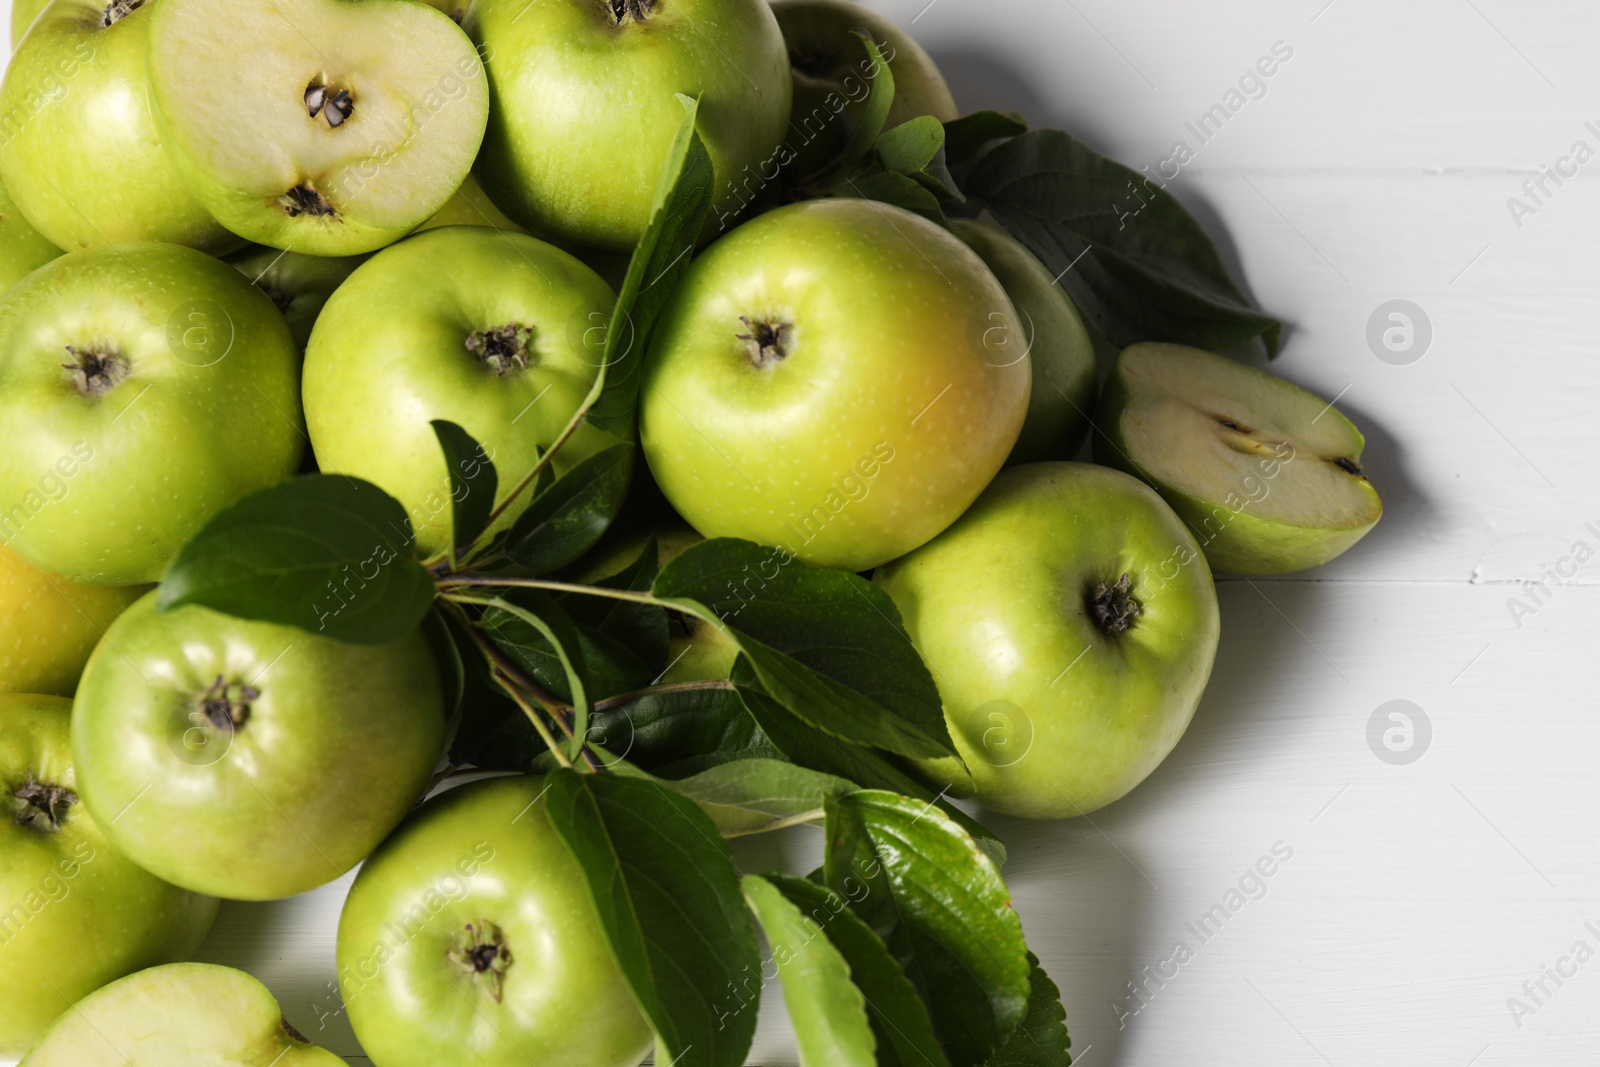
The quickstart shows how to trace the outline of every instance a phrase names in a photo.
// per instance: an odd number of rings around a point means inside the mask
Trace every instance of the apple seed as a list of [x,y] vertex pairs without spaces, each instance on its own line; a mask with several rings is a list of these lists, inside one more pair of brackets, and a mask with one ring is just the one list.
[[330,128],[339,128],[353,113],[354,103],[350,91],[346,89],[329,90],[327,86],[319,80],[314,79],[306,88],[303,98],[309,117],[315,118],[320,114],[324,117]]

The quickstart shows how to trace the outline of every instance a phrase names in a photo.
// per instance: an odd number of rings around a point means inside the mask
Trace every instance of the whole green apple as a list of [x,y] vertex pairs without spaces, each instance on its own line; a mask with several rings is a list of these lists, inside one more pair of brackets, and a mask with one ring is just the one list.
[[582,870],[548,821],[542,778],[515,776],[480,781],[448,791],[422,805],[363,866],[343,906],[337,940],[338,983],[352,1026],[365,1049],[381,1067],[432,1067],[463,1062],[483,1067],[634,1067],[651,1047],[652,1036],[611,953]]
[[239,244],[185,187],[155,125],[148,102],[149,25],[161,0],[142,3],[59,0],[45,9],[12,56],[0,88],[0,111],[5,117],[0,146],[0,176],[23,215],[50,242],[69,250],[130,241],[159,240],[215,251]]
[[287,897],[331,881],[363,859],[405,815],[427,787],[443,746],[446,716],[437,664],[420,630],[385,646],[353,646],[293,628],[232,618],[193,605],[158,614],[154,592],[133,605],[112,625],[84,672],[73,708],[72,743],[80,793],[115,845],[144,867],[180,886],[232,899],[257,900]]
[[[668,611],[669,653],[667,670],[652,684],[672,684],[682,682],[727,679],[741,650],[724,630],[702,619],[675,611]],[[674,523],[642,531],[619,531],[597,546],[593,554],[578,565],[573,581],[591,583],[616,575],[636,561],[652,537],[656,539],[658,564],[662,567],[704,538],[682,523]]]
[[311,1044],[287,1023],[273,994],[257,980],[242,971],[210,964],[178,963],[143,970],[104,987],[61,1016],[18,1067],[343,1067],[345,1060]]
[[[616,297],[597,275],[572,256],[530,236],[480,227],[453,226],[427,231],[385,250],[364,264],[329,298],[306,348],[304,399],[311,439],[322,471],[359,476],[380,486],[406,506],[422,552],[429,555],[447,548],[453,526],[449,474],[431,420],[455,421],[477,440],[497,468],[502,501],[559,436],[589,391],[603,358],[603,337]],[[585,422],[556,454],[555,469],[560,473],[617,440]],[[493,529],[509,526],[532,499],[526,492]]]
[[1096,459],[1149,482],[1197,535],[1213,568],[1243,574],[1277,574],[1307,569],[1337,557],[1365,536],[1381,518],[1382,502],[1359,465],[1365,439],[1356,427],[1329,403],[1273,375],[1210,352],[1175,345],[1139,344],[1123,350],[1108,381],[1097,412]]
[[1036,819],[1088,814],[1124,796],[1155,769],[1185,733],[1209,677],[1219,639],[1219,611],[1210,571],[1195,539],[1153,490],[1121,472],[1082,463],[1043,463],[1006,469],[966,514],[937,539],[879,571],[875,579],[896,603],[915,646],[931,666],[963,770],[953,759],[929,762],[922,770],[931,781],[998,811]]
[[339,257],[315,256],[260,247],[250,247],[225,259],[269,298],[282,314],[299,348],[303,350],[309,339],[312,327],[330,295],[367,258],[363,256]]
[[10,34],[12,47],[15,48],[39,14],[48,4],[49,0],[13,0],[10,18]]
[[1007,464],[1072,459],[1089,427],[1095,399],[1095,355],[1093,342],[1072,301],[1054,280],[1050,271],[1019,242],[998,228],[966,219],[952,219],[951,229],[978,253],[1004,286],[1020,316],[1033,374],[1033,385],[1026,421]]
[[255,243],[317,255],[340,256],[375,251],[417,228],[450,198],[471,169],[487,119],[488,94],[479,55],[460,27],[438,9],[412,0],[240,0],[160,0],[151,18],[149,75],[156,120],[190,190],[227,228]]
[[699,99],[698,127],[714,166],[714,217],[736,215],[762,182],[776,176],[775,159],[787,128],[791,104],[791,79],[782,36],[766,0],[476,0],[464,25],[484,51],[493,104],[476,173],[487,193],[519,223],[562,244],[630,252],[649,225],[659,174],[685,114],[678,93]]
[[285,321],[268,299],[230,267],[192,248],[136,242],[68,254],[41,267],[0,299],[0,509],[0,541],[35,566],[82,582],[125,585],[155,581],[178,548],[214,514],[251,491],[278,483],[295,473],[304,442],[299,400],[299,357]]
[[70,700],[50,696],[0,695],[0,924],[0,1059],[17,1057],[70,1005],[107,983],[142,968],[187,958],[200,944],[216,915],[217,901],[170,885],[139,867],[115,849],[78,798],[69,742]]
[[502,212],[485,193],[475,177],[469,174],[455,193],[439,210],[418,228],[418,232],[450,225],[467,225],[522,232],[523,228],[519,226]]
[[793,77],[794,97],[788,144],[798,155],[797,171],[803,175],[814,173],[833,161],[849,140],[875,87],[867,51],[852,31],[862,31],[871,38],[887,62],[894,79],[894,95],[886,125],[888,129],[925,114],[947,123],[960,115],[944,77],[928,54],[910,35],[874,11],[848,0],[774,0],[772,7],[786,42]]
[[25,276],[45,263],[60,256],[62,251],[36,231],[17,208],[2,184],[0,184],[0,295],[8,290]]
[[39,693],[72,696],[84,666],[106,626],[145,591],[143,587],[90,586],[74,583],[31,566],[13,553],[0,546],[0,693]]
[[738,537],[781,548],[812,564],[860,571],[876,566],[925,543],[956,519],[988,484],[1017,440],[1029,401],[1030,371],[1012,303],[981,259],[949,231],[908,211],[869,201],[840,199],[799,203],[764,214],[722,238],[693,263],[665,310],[652,343],[641,395],[641,439],[651,470],[671,504],[705,537]]

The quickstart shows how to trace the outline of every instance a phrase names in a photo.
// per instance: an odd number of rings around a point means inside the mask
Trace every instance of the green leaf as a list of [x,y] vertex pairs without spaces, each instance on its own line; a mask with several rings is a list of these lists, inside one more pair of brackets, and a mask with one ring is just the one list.
[[851,911],[844,897],[813,881],[789,875],[769,874],[764,876],[820,927],[848,964],[852,979],[864,995],[882,1067],[950,1067],[937,1039],[925,1004],[879,937]]
[[697,802],[713,820],[724,837],[761,833],[800,822],[821,821],[825,800],[856,790],[854,783],[781,760],[760,758],[727,762],[671,784],[673,790]]
[[495,467],[479,443],[457,424],[444,420],[432,420],[431,424],[444,454],[450,481],[452,499],[453,535],[452,564],[463,549],[477,539],[487,527],[494,507],[498,484],[498,476]]
[[292,626],[353,644],[387,644],[408,635],[423,619],[435,595],[431,575],[412,557],[414,538],[404,507],[376,486],[352,477],[308,475],[249,495],[213,517],[169,562],[157,599],[162,612],[193,603],[237,617]]
[[439,663],[447,700],[447,717],[453,722],[461,709],[467,692],[467,669],[456,635],[440,602],[436,602],[424,618],[422,625],[423,634]]
[[1083,313],[1118,347],[1142,341],[1172,342],[1213,349],[1261,338],[1270,357],[1278,352],[1282,323],[1255,310],[1229,275],[1210,237],[1177,200],[1135,171],[1100,156],[1059,130],[1026,132],[987,151],[962,178],[963,187],[973,205],[987,209],[1048,266]]
[[581,461],[534,500],[513,525],[505,550],[513,560],[537,573],[546,573],[571,563],[596,543],[609,527],[625,500],[632,469],[634,445],[623,441]]
[[657,1036],[660,1047],[658,1059],[678,1067],[741,1067],[756,1026],[761,957],[750,915],[744,904],[731,854],[708,817],[693,802],[652,781],[609,773],[584,775],[564,769],[550,775],[548,811],[551,822],[582,867],[605,932],[624,977]]
[[871,153],[886,125],[895,95],[895,80],[889,64],[869,34],[861,30],[851,30],[852,34],[860,40],[867,53],[870,69],[865,73],[871,87],[856,125],[835,166],[847,173],[854,171]]
[[992,111],[981,111],[944,124],[945,134],[944,144],[947,162],[959,181],[962,173],[997,141],[1011,138],[1026,132],[1028,128],[1026,121],[1018,114],[1004,114]]
[[512,595],[492,597],[483,617],[482,627],[506,653],[526,666],[534,651],[547,649],[553,653],[565,678],[565,698],[573,705],[574,719],[569,758],[578,760],[587,731],[590,706],[585,683],[580,638],[571,620],[553,598],[537,590],[519,589]]
[[1071,1064],[1070,1039],[1065,1023],[1066,1013],[1061,1004],[1059,990],[1040,965],[1036,956],[1030,950],[1028,958],[1031,969],[1031,985],[1027,1015],[1005,1044],[988,1062],[987,1067],[1067,1067]]
[[784,552],[733,539],[714,539],[689,548],[664,568],[654,587],[657,597],[688,598],[703,606],[732,631],[755,666],[765,688],[798,715],[835,736],[911,756],[947,753],[951,744],[939,694],[926,665],[912,645],[895,605],[880,588],[851,573],[813,567]]
[[469,636],[462,633],[462,627],[471,624],[446,614],[460,648],[467,650],[462,658],[465,671],[462,713],[448,752],[449,763],[459,767],[471,766],[486,770],[531,771],[537,758],[549,751],[520,707],[515,704],[490,674],[486,659]]
[[797,1045],[799,1063],[804,1067],[876,1067],[875,1039],[861,991],[852,983],[850,968],[837,948],[824,936],[816,921],[807,916],[772,883],[756,875],[746,875],[741,882],[746,901],[759,920],[768,940]]
[[875,147],[879,161],[886,170],[914,178],[932,194],[942,199],[965,200],[946,164],[944,126],[935,117],[923,115],[883,132]]
[[903,174],[885,171],[871,174],[843,179],[832,188],[834,195],[875,201],[890,204],[923,216],[941,225],[946,225],[947,219],[938,197],[918,180]]
[[621,438],[633,434],[638,394],[649,338],[675,286],[686,270],[703,230],[714,199],[714,177],[710,155],[696,129],[699,101],[680,94],[685,110],[684,122],[675,137],[658,180],[650,224],[634,252],[607,330],[603,367],[604,389],[586,417],[591,423]]
[[998,870],[958,826],[930,805],[885,791],[862,791],[828,801],[825,880],[883,940],[925,1000],[954,1067],[982,1064],[1027,1015],[1030,970],[1020,922]]
[[734,760],[782,758],[747,712],[738,692],[729,687],[685,689],[662,687],[626,701],[597,707],[591,719],[590,738],[638,766],[664,778],[682,778]]

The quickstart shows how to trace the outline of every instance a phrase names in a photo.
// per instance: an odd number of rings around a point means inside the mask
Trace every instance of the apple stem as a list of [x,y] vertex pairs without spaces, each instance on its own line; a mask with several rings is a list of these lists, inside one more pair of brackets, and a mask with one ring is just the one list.
[[102,18],[102,27],[107,29],[144,5],[145,0],[113,0],[103,9]]
[[77,804],[78,798],[75,793],[60,786],[40,782],[30,774],[26,782],[12,793],[17,805],[17,813],[14,818],[15,824],[46,832],[54,832],[61,828],[72,805]]
[[1086,598],[1086,606],[1092,619],[1099,630],[1108,637],[1118,637],[1132,629],[1143,610],[1142,604],[1133,596],[1131,575],[1125,571],[1115,582],[1100,582],[1093,587]]

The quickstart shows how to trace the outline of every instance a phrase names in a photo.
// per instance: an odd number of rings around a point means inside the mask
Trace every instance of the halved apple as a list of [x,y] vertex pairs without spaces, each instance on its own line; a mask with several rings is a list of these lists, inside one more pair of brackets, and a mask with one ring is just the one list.
[[1122,352],[1106,385],[1096,416],[1095,458],[1134,474],[1153,486],[1193,530],[1214,569],[1244,574],[1277,574],[1305,569],[1334,559],[1362,538],[1378,522],[1383,508],[1378,493],[1362,473],[1363,434],[1331,404],[1269,373],[1206,351],[1170,344],[1135,344]]
[[343,1067],[347,1061],[308,1042],[287,1023],[271,991],[243,971],[215,965],[183,963],[146,969],[109,984],[66,1010],[23,1059],[19,1067],[322,1067]]
[[230,230],[262,245],[319,255],[349,255],[372,251],[408,234],[446,203],[466,178],[483,136],[488,112],[487,84],[477,51],[458,25],[438,9],[408,0],[162,0],[151,19],[150,70],[153,101],[167,141],[193,194]]

